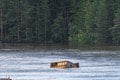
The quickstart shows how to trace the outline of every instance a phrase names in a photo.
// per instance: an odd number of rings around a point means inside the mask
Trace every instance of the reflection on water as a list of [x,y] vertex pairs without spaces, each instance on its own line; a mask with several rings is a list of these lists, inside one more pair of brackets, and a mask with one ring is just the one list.
[[[118,51],[83,51],[68,49],[60,51],[53,50],[49,51],[16,51],[12,52],[7,51],[3,52],[0,52],[0,77],[4,77],[9,76],[14,80],[19,79],[26,79],[33,80],[31,79],[38,80],[77,80],[120,80],[120,52]],[[49,67],[51,62],[56,61],[60,61],[62,60],[69,60],[73,62],[79,62],[80,64],[80,68],[72,69],[52,69]]]

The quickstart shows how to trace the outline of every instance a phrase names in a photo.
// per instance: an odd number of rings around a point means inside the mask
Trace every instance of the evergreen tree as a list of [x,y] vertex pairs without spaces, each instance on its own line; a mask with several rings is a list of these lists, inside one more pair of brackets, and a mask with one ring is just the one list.
[[3,0],[1,0],[0,3],[0,39],[2,42],[3,38],[3,7],[2,3],[3,5]]
[[120,37],[119,20],[120,8],[119,3],[120,5],[120,0],[0,0],[0,39],[4,42],[29,42],[46,43],[44,44],[51,43],[68,43],[76,45],[112,45],[114,42],[115,46],[120,44]]
[[112,33],[113,39],[113,43],[116,45],[120,45],[120,7],[119,7],[116,12],[115,15],[114,23],[115,25],[111,28],[110,29]]
[[106,0],[100,0],[97,5],[98,6],[97,9],[95,18],[96,32],[96,39],[95,43],[98,45],[102,45],[106,44],[106,40],[108,39],[106,39],[107,37],[108,32],[107,34],[109,26],[108,25],[108,12],[107,7]]
[[84,19],[85,17],[84,22],[85,20],[84,25],[85,26],[84,33],[83,39],[84,38],[83,40],[85,40],[81,42],[84,42],[84,44],[93,45],[95,42],[95,35],[96,37],[95,33],[96,35],[95,30],[96,26],[94,21],[95,19],[96,14],[96,10],[97,6],[94,4],[96,4],[95,0],[88,0],[86,1],[85,10],[84,9],[85,12]]
[[84,39],[83,40],[84,34],[84,12],[85,14],[84,10],[85,2],[84,0],[78,0],[80,1],[76,0],[71,0],[71,7],[70,5],[71,9],[71,13],[72,15],[70,22],[70,26],[69,31],[70,37],[69,35],[70,44],[72,44],[79,45],[83,43]]

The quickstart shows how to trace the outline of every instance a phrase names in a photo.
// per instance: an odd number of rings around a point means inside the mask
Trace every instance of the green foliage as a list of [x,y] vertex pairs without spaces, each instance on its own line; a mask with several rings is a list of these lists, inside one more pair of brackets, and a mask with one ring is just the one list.
[[[73,8],[75,13],[73,16],[74,16],[73,20],[70,25],[70,42],[74,44],[73,42],[78,42],[75,44],[84,45],[106,45],[111,44],[113,43],[112,36],[111,32],[109,28],[112,28],[110,27],[114,26],[113,21],[114,17],[115,3],[113,0],[88,0],[84,1],[80,0],[78,1],[76,0],[71,2],[73,3],[72,5],[76,7]],[[77,4],[77,2],[79,4],[79,8]]]
[[56,18],[53,24],[51,25],[52,29],[51,28],[52,37],[51,35],[52,41],[55,41],[52,43],[57,42],[62,42],[62,40],[64,33],[63,26],[62,25],[63,21],[63,17],[62,16],[58,16],[57,20]]
[[84,35],[83,31],[84,33],[84,1],[80,0],[80,1],[75,0],[71,0],[71,8],[72,6],[71,11],[73,13],[70,24],[69,23],[70,26],[69,31],[70,37],[69,35],[70,44],[73,44],[80,45],[84,42],[82,42],[83,40],[83,36],[79,36],[81,35]]
[[120,43],[120,8],[118,8],[115,14],[115,20],[114,21],[115,25],[114,26],[110,28],[113,38],[113,40],[114,44],[119,45]]
[[120,45],[120,10],[119,3],[120,5],[120,0],[0,0],[0,26],[1,36],[0,38],[2,38],[3,42],[27,42],[46,43],[68,43],[76,45]]

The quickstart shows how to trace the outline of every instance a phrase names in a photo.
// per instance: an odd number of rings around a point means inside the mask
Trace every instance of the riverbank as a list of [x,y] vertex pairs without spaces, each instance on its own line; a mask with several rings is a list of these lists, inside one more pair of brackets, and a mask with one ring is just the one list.
[[102,51],[100,50],[105,51],[120,51],[120,46],[74,46],[70,45],[56,44],[49,44],[45,45],[43,44],[29,43],[0,43],[0,51],[41,51],[42,49],[42,51],[57,50],[61,51],[63,50],[67,50],[71,51],[69,50],[73,51],[71,50],[82,51]]

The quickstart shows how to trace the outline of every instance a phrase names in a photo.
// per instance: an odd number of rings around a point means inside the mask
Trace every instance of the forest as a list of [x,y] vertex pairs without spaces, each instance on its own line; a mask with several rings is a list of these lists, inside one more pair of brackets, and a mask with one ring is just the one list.
[[52,44],[58,43],[63,44],[84,45],[120,45],[120,0],[0,0],[0,41],[4,43],[38,43],[43,44],[43,43],[47,44],[51,43]]

